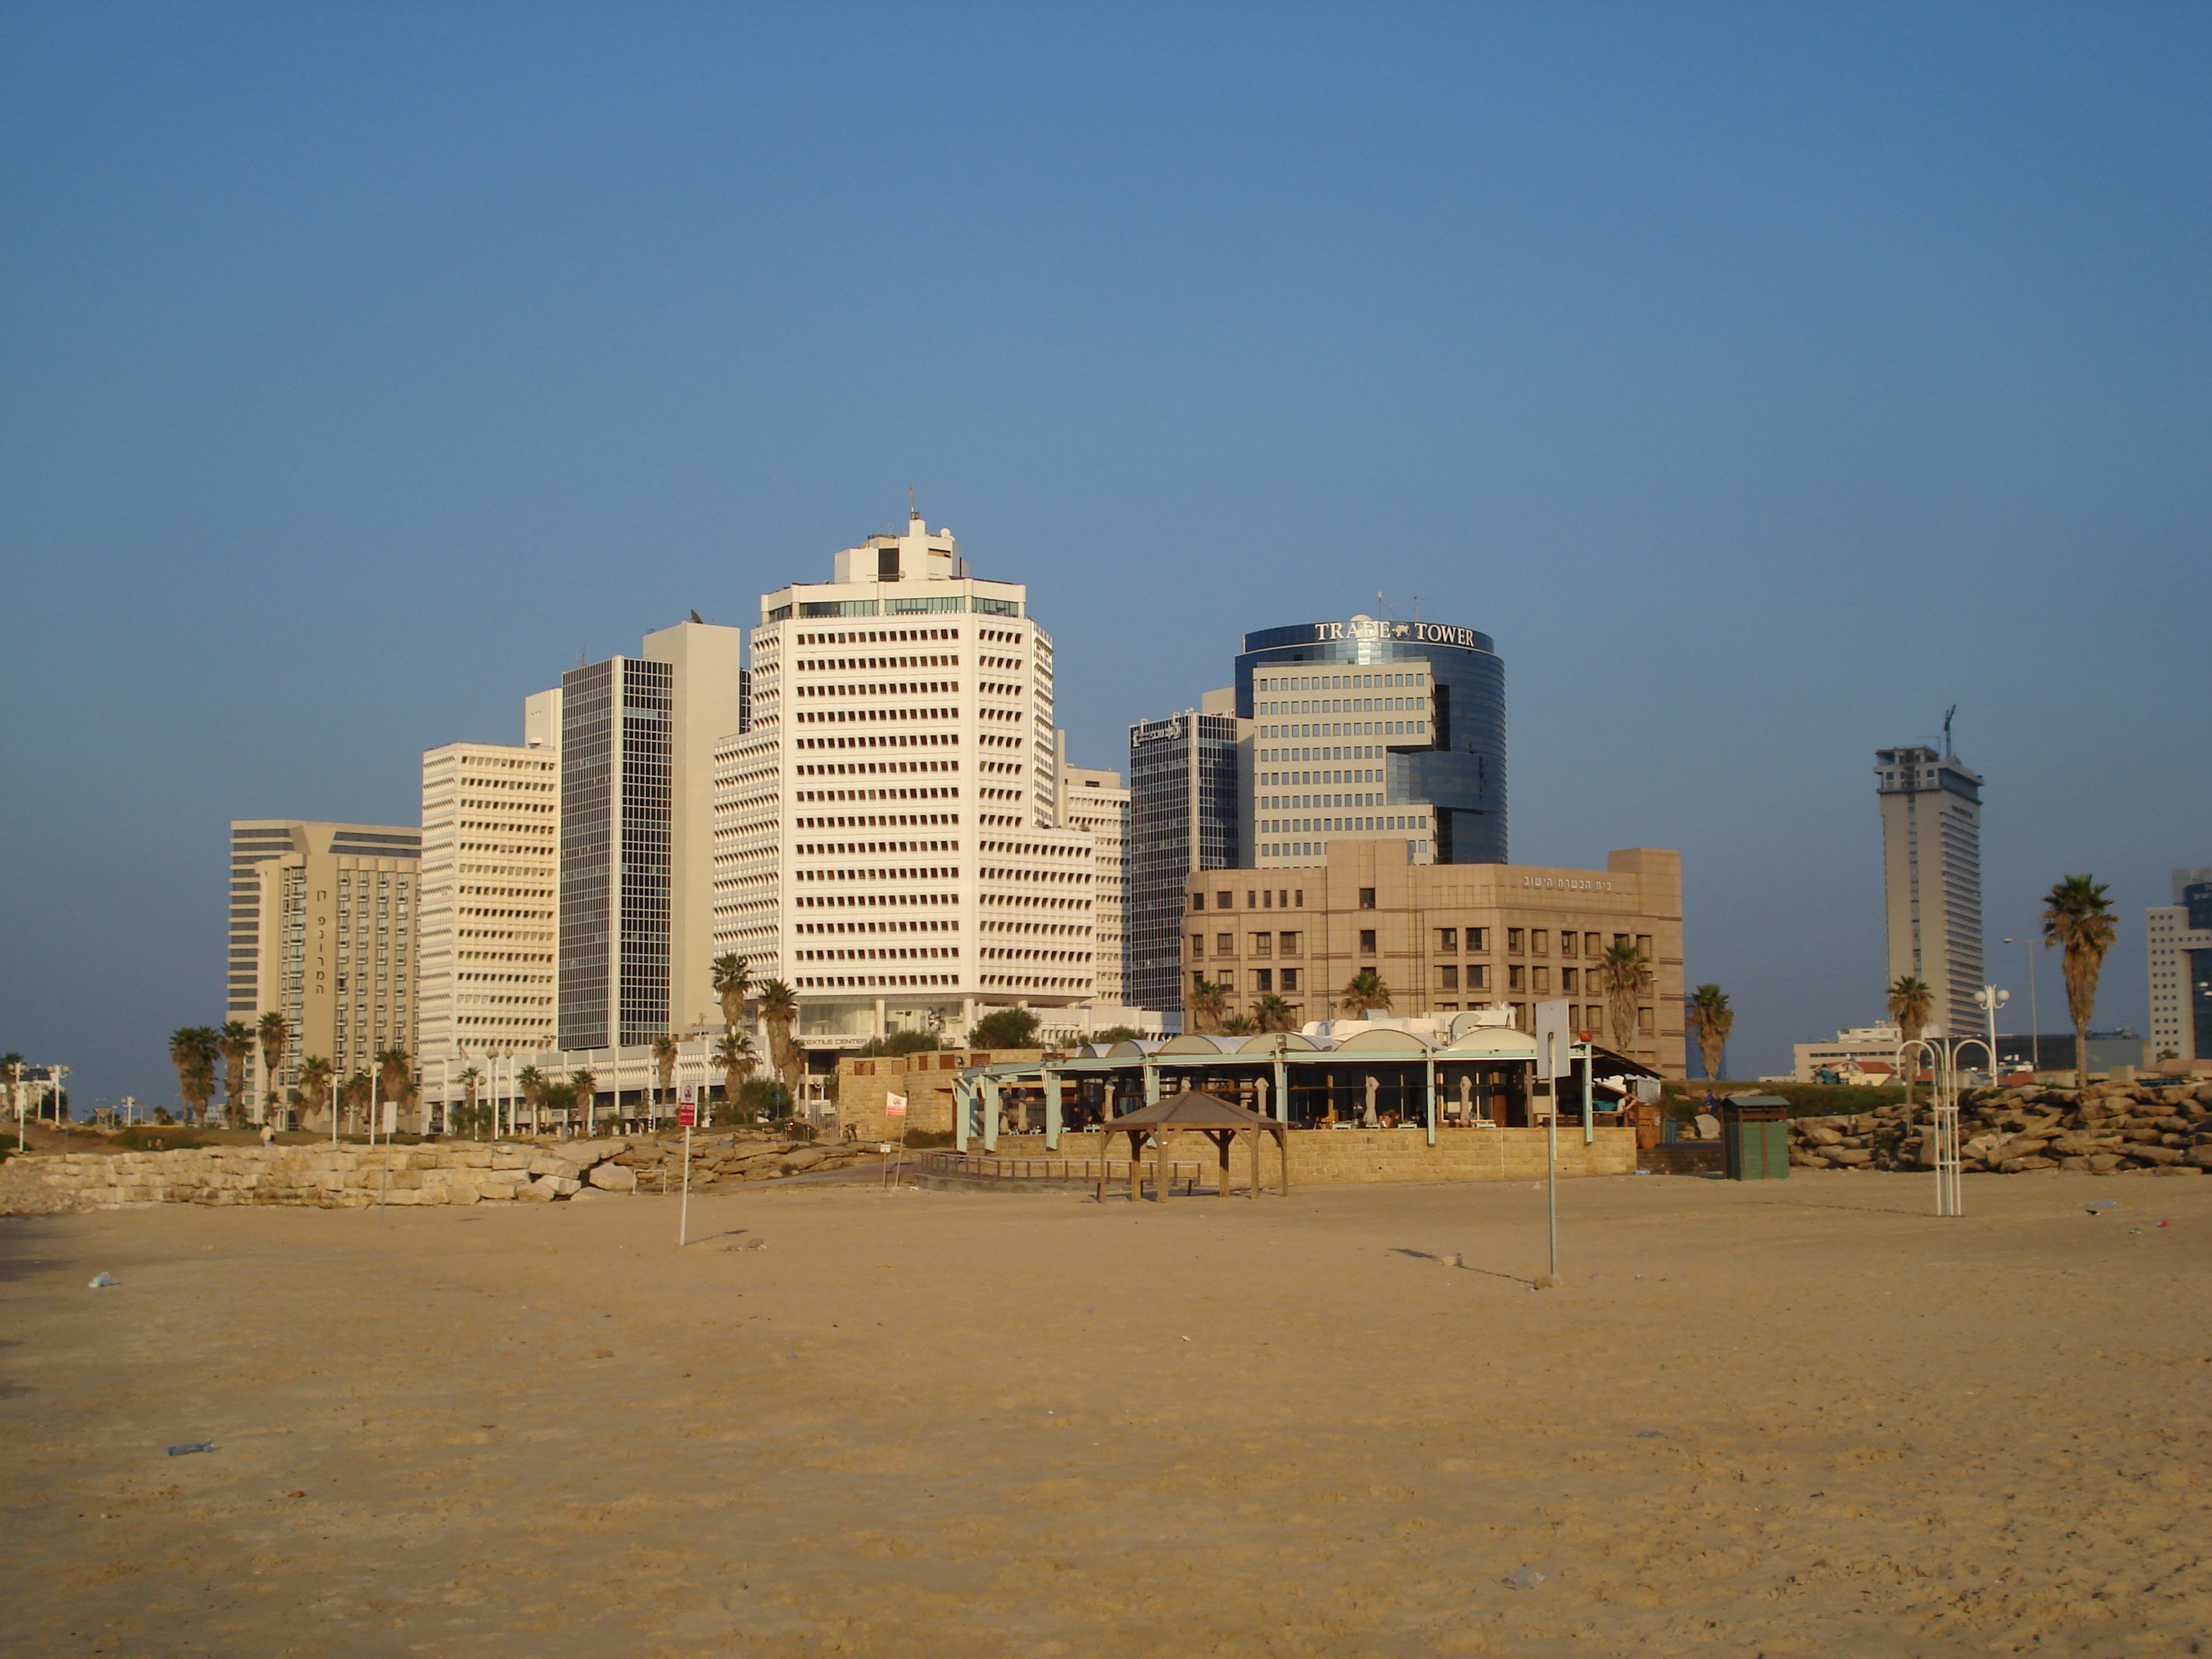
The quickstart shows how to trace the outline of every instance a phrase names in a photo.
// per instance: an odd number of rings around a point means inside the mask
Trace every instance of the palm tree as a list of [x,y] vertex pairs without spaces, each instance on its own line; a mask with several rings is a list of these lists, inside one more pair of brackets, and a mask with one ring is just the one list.
[[[263,1013],[256,1027],[263,1060],[263,1121],[271,1121],[271,1108],[282,1112],[282,1098],[276,1080],[289,1045],[289,1028],[282,1013],[273,1010]],[[288,1117],[276,1120],[278,1127],[289,1127]]]
[[1606,999],[1615,1051],[1627,1054],[1637,1031],[1638,1003],[1652,985],[1652,971],[1642,951],[1627,939],[1620,939],[1606,948],[1599,958],[1596,973]]
[[[1928,984],[1915,976],[1901,976],[1887,989],[1887,1009],[1901,1032],[1900,1052],[1917,1040],[1933,1009],[1933,991]],[[1913,1082],[1918,1068],[1918,1060],[1901,1060],[1905,1086],[1905,1103],[1909,1117],[1912,1099]]]
[[655,1104],[656,1108],[672,1089],[673,1076],[678,1056],[678,1042],[672,1034],[661,1033],[653,1037],[651,1046],[655,1063],[658,1089]]
[[473,1130],[477,1125],[477,1103],[478,1085],[483,1075],[477,1067],[471,1063],[459,1076],[464,1086],[465,1121]]
[[1357,1017],[1370,1010],[1388,1012],[1392,1006],[1392,994],[1383,979],[1374,969],[1362,969],[1347,982],[1340,998],[1340,1008],[1345,1013]]
[[375,1057],[381,1101],[394,1104],[393,1122],[398,1121],[400,1112],[413,1094],[410,1058],[404,1048],[394,1047],[379,1053]]
[[731,1030],[719,1041],[714,1050],[715,1059],[725,1073],[725,1115],[734,1122],[738,1092],[757,1063],[755,1046],[749,1033]]
[[794,990],[779,978],[771,978],[758,987],[757,1002],[760,1014],[769,1030],[770,1066],[796,1100],[800,1071],[804,1064],[804,1050],[793,1041],[792,1030],[799,1009]]
[[1202,977],[1196,981],[1187,1006],[1192,1016],[1196,1030],[1204,1033],[1219,1030],[1227,1006],[1230,988],[1226,984],[1206,981]]
[[534,1133],[538,1127],[538,1112],[544,1103],[547,1079],[538,1068],[533,1065],[524,1067],[516,1076],[515,1082],[521,1091],[532,1110],[532,1127]]
[[2086,874],[2064,877],[2045,896],[2043,936],[2046,949],[2057,945],[2063,949],[2062,970],[2070,1017],[2076,1030],[2076,1086],[2087,1085],[2088,1073],[2088,1035],[2103,960],[2115,941],[2116,926],[2106,886]]
[[210,1027],[179,1027],[170,1038],[169,1057],[178,1071],[180,1096],[184,1103],[185,1121],[204,1121],[206,1106],[213,1092],[215,1061],[221,1047],[221,1035]]
[[587,1069],[579,1069],[571,1075],[568,1085],[575,1103],[581,1114],[585,1129],[588,1134],[595,1124],[597,1079],[594,1073]]
[[1231,1016],[1223,1021],[1220,1027],[1223,1035],[1247,1036],[1256,1034],[1260,1029],[1255,1021],[1248,1015],[1238,1014]]
[[1290,1005],[1279,995],[1271,993],[1262,995],[1253,1006],[1252,1016],[1255,1029],[1261,1034],[1294,1030],[1297,1023]]
[[1686,1002],[1688,1021],[1695,1036],[1707,1079],[1717,1079],[1722,1076],[1727,1041],[1733,1027],[1734,1017],[1729,997],[1717,983],[1699,985]]
[[726,953],[714,958],[711,966],[713,988],[720,1000],[726,1024],[726,1031],[734,1030],[740,1019],[751,983],[746,959],[733,953]]
[[339,1097],[341,1109],[349,1115],[358,1113],[365,1119],[371,1102],[372,1083],[366,1071],[356,1071],[342,1085]]
[[220,1030],[218,1040],[224,1070],[223,1085],[226,1099],[225,1127],[242,1127],[246,1063],[253,1050],[254,1033],[243,1021],[228,1020]]
[[330,1060],[319,1056],[310,1056],[302,1060],[299,1076],[299,1090],[303,1107],[303,1124],[308,1115],[321,1109],[329,1096],[333,1073]]

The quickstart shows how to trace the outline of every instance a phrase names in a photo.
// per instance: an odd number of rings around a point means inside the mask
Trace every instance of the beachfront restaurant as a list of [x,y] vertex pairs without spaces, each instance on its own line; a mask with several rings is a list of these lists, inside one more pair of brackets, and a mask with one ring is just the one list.
[[[1088,1130],[1183,1089],[1206,1090],[1297,1130],[1395,1129],[1421,1133],[1433,1146],[1441,1130],[1539,1127],[1550,1114],[1550,1099],[1535,1084],[1536,1038],[1503,1022],[1504,1010],[1473,1010],[1433,1018],[1319,1021],[1299,1031],[1243,1036],[1197,1035],[1087,1046],[1070,1054],[977,1067],[958,1074],[954,1117],[956,1146],[996,1151],[1001,1134],[1043,1136],[1046,1151],[1056,1150],[1062,1133]],[[1635,1097],[1635,1080],[1656,1076],[1648,1068],[1591,1043],[1577,1042],[1573,1078],[1558,1085],[1561,1116],[1577,1124],[1618,1125]]]

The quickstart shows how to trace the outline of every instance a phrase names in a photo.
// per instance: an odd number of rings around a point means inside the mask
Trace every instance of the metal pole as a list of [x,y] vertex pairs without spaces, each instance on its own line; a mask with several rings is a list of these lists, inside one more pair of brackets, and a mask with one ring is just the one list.
[[1584,1043],[1583,1059],[1582,1120],[1584,1146],[1594,1144],[1594,1104],[1593,1078],[1594,1067],[1591,1046]]
[[[1548,1108],[1547,1121],[1547,1224],[1549,1258],[1548,1281],[1555,1286],[1559,1280],[1559,1257],[1556,1197],[1558,1093],[1556,1075],[1547,1075],[1546,1081]],[[1555,1068],[1556,1035],[1549,1035],[1543,1061],[1548,1074]]]
[[[373,1060],[370,1072],[372,1085],[372,1096],[370,1104],[369,1131],[372,1145],[377,1142],[378,1117],[380,1112],[380,1072]],[[388,1141],[383,1152],[380,1174],[379,1210],[385,1206],[386,1189],[388,1183]]]
[[684,1127],[684,1143],[682,1196],[679,1214],[679,1249],[688,1242],[688,1205],[690,1164],[691,1152],[692,1127],[688,1121]]

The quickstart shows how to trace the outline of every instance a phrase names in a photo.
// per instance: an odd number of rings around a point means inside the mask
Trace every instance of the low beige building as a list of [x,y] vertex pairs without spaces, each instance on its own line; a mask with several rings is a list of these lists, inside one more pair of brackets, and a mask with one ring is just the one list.
[[[1360,972],[1372,969],[1389,989],[1392,1013],[1415,1016],[1502,1005],[1520,1029],[1531,1030],[1537,1002],[1565,1000],[1576,1027],[1669,1077],[1685,1075],[1683,935],[1680,854],[1650,848],[1613,850],[1601,872],[1514,865],[1411,863],[1394,841],[1331,842],[1325,862],[1307,866],[1207,870],[1186,878],[1182,943],[1184,1004],[1200,980],[1229,988],[1229,1013],[1250,1016],[1262,996],[1280,996],[1298,1024],[1351,1012],[1340,1003],[1346,987]],[[1624,939],[1639,949],[1651,973],[1626,1042],[1617,1041],[1597,969],[1603,951]]]

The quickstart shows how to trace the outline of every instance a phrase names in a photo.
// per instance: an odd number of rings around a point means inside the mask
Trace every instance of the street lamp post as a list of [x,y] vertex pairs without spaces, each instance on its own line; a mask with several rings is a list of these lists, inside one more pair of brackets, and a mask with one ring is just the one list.
[[1974,996],[1975,1005],[1984,1012],[1986,1018],[1987,1042],[1985,1046],[1990,1059],[1992,1085],[1997,1081],[1999,1068],[1995,1052],[1996,1011],[2008,1002],[2009,992],[1985,984]]
[[[2039,1017],[2038,1012],[2034,945],[2033,939],[2021,941],[2026,960],[2031,1003],[2031,1070],[2039,1073]],[[2015,941],[2008,937],[2002,941],[2007,945],[2012,945]]]

